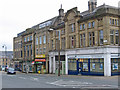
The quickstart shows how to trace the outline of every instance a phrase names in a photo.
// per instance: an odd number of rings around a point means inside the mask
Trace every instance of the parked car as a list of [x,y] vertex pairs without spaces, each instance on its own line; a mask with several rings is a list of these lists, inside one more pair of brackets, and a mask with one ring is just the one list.
[[13,68],[8,68],[7,73],[8,74],[16,74],[15,69]]
[[5,71],[5,67],[2,67],[2,71]]

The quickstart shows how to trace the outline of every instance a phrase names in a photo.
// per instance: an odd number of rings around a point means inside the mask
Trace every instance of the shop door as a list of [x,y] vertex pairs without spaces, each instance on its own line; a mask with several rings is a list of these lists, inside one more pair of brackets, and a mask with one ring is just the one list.
[[81,74],[82,73],[82,69],[83,63],[82,62],[78,62],[77,68],[78,74]]

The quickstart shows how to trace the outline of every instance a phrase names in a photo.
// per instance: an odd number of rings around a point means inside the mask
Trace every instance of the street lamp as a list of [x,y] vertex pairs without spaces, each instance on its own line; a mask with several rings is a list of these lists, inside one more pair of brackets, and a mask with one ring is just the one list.
[[[5,44],[1,47],[4,49],[5,47],[5,54],[2,56],[7,59],[7,46]],[[3,63],[2,62],[2,64],[3,64]]]
[[1,47],[4,48],[5,48],[5,57],[7,57],[7,46],[5,44]]
[[59,41],[58,39],[59,44],[58,47],[59,45],[58,54],[59,65],[58,72],[58,76],[60,76],[60,30],[58,31],[59,33]]
[[[60,30],[58,30],[59,35],[58,44],[59,48],[58,49],[58,64],[59,62],[58,69],[58,76],[60,76]],[[55,29],[51,28],[50,27],[49,31],[53,31]]]

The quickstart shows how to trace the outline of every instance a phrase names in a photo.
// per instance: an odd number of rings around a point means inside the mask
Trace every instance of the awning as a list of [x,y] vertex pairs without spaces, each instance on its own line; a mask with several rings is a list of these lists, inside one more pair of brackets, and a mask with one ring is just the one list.
[[46,62],[46,59],[35,59],[35,62]]

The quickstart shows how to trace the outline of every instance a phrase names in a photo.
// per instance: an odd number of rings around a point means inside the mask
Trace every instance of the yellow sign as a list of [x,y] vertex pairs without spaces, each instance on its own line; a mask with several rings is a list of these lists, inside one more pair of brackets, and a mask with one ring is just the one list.
[[39,54],[41,55],[36,55],[36,58],[45,58],[45,54]]
[[80,59],[80,62],[83,62],[83,59]]

